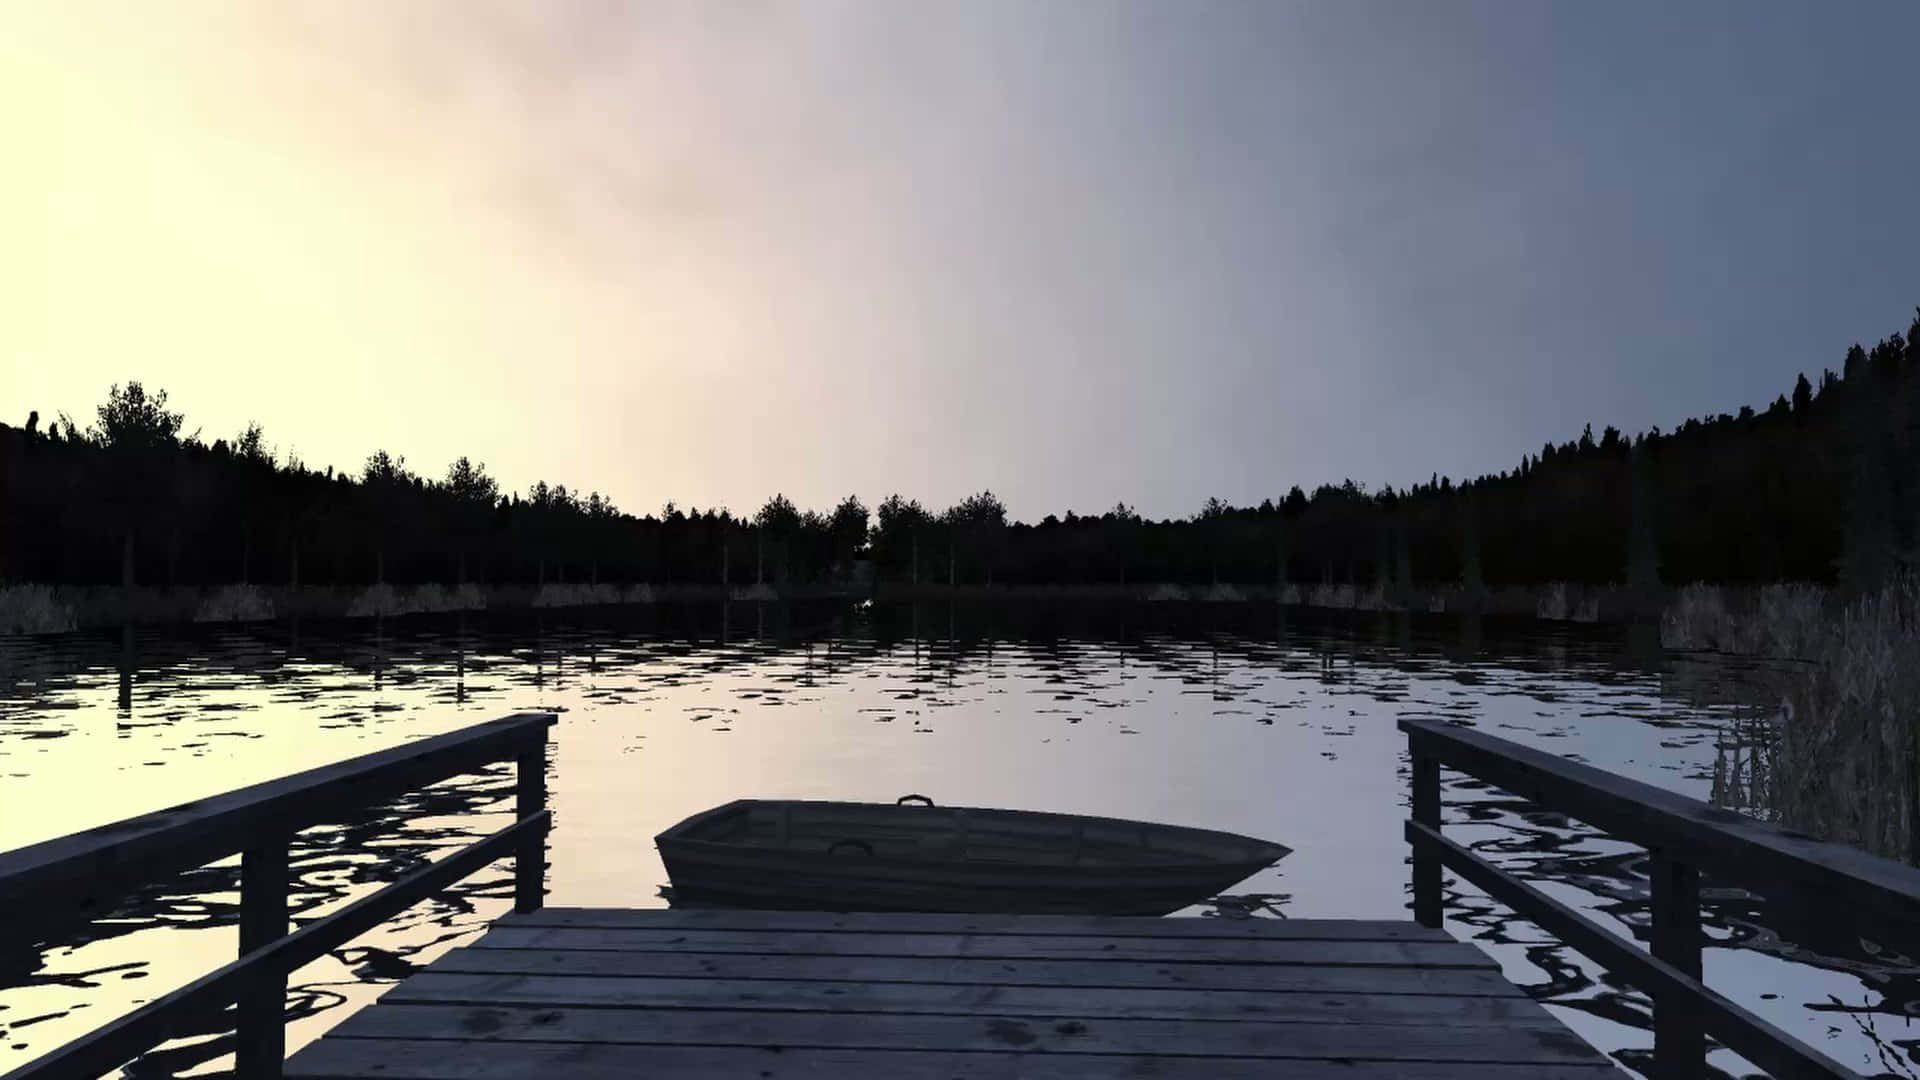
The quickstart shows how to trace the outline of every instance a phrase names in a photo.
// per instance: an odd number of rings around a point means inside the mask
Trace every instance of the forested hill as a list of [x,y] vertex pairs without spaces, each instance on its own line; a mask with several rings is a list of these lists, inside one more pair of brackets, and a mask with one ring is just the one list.
[[439,479],[420,476],[387,450],[373,452],[358,477],[275,459],[256,425],[232,441],[182,437],[184,416],[136,382],[114,389],[84,432],[70,419],[0,428],[4,515],[0,522],[0,579],[11,582],[151,584],[590,581],[662,583],[824,581],[869,558],[882,580],[974,583],[1225,582],[1363,582],[1488,584],[1814,581],[1866,586],[1920,558],[1920,316],[1905,334],[1846,351],[1841,369],[1798,382],[1761,412],[1751,408],[1628,437],[1610,427],[1523,455],[1515,469],[1457,484],[1438,475],[1404,490],[1371,491],[1350,481],[1291,491],[1250,508],[1210,500],[1189,520],[1144,521],[1123,504],[1104,514],[1012,522],[998,499],[984,492],[942,512],[890,495],[873,512],[852,496],[827,512],[803,511],[779,495],[750,517],[666,505],[659,513],[634,517],[599,496],[541,482],[524,494],[502,494],[483,468],[459,459]]

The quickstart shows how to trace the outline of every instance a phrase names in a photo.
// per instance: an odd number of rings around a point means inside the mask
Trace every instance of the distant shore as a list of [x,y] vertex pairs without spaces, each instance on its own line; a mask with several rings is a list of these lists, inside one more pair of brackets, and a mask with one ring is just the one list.
[[1588,623],[1618,623],[1658,619],[1672,601],[1673,590],[1632,591],[1620,586],[1551,585],[1511,586],[1474,591],[1459,586],[1388,588],[1335,585],[1290,586],[1141,584],[1137,585],[919,585],[885,582],[876,586],[844,585],[776,586],[558,584],[532,585],[187,586],[0,585],[0,633],[52,633],[117,626],[259,622],[285,618],[346,618],[472,611],[523,611],[674,603],[767,602],[810,600],[1084,602],[1197,603],[1274,603],[1311,609],[1437,613],[1464,612]]
[[1431,613],[1472,613],[1591,623],[1616,623],[1657,620],[1666,610],[1676,591],[1667,589],[1635,591],[1616,585],[1595,586],[1561,583],[1533,586],[1506,586],[1474,590],[1458,585],[1398,587],[1338,585],[1188,585],[1156,583],[1138,585],[982,586],[909,585],[883,582],[873,593],[876,600],[997,599],[1032,601],[1136,601],[1146,603],[1273,603],[1310,609]]

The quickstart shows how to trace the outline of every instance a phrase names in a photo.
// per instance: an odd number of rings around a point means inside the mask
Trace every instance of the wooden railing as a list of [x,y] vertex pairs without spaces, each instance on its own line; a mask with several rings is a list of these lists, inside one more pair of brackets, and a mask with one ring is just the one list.
[[[1519,744],[1436,720],[1402,719],[1411,754],[1411,818],[1404,829],[1413,850],[1413,905],[1417,921],[1433,928],[1442,924],[1442,866],[1653,996],[1656,1069],[1662,1078],[1702,1076],[1708,1034],[1776,1077],[1857,1077],[1856,1073],[1701,983],[1700,874],[1758,893],[1772,900],[1797,898],[1866,933],[1906,942],[1920,938],[1920,869],[1830,843]],[[1541,807],[1569,815],[1650,852],[1651,915],[1647,951],[1441,835],[1440,767],[1455,768]]]
[[[241,852],[241,897],[238,959],[6,1074],[5,1080],[94,1080],[169,1038],[182,1023],[235,1006],[236,1072],[242,1080],[280,1077],[285,1050],[284,1012],[287,974],[503,857],[515,858],[515,910],[532,912],[542,905],[548,812],[545,808],[545,751],[553,714],[520,714],[0,854],[0,936],[29,944],[106,914],[128,894],[158,880]],[[517,762],[515,823],[288,934],[288,845],[297,830],[339,820],[415,789],[505,760]]]

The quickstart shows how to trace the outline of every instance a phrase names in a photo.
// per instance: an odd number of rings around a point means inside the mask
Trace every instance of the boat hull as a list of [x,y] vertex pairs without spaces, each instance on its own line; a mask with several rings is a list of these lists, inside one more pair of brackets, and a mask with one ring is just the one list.
[[[1286,849],[1226,834],[1104,819],[1083,819],[1100,822],[1094,828],[1149,829],[1156,838],[1223,838],[1264,849],[1254,858],[1104,865],[1026,860],[1021,861],[888,855],[885,849],[836,853],[712,842],[664,833],[656,840],[671,883],[671,902],[676,906],[790,910],[1036,914],[1165,915],[1212,898],[1275,862]],[[1034,822],[1069,821],[1035,814]]]
[[1137,883],[1036,889],[1030,886],[991,888],[969,882],[910,884],[894,879],[834,875],[802,879],[793,875],[769,884],[763,871],[744,874],[716,873],[714,867],[668,860],[672,907],[855,912],[890,912],[1162,916],[1201,903],[1227,890],[1262,867],[1220,874],[1205,882]]

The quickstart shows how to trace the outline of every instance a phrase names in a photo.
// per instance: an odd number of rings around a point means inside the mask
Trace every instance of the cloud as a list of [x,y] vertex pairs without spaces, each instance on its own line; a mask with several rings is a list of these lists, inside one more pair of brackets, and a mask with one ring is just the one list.
[[1644,13],[1560,7],[1109,3],[545,2],[458,0],[197,3],[191,20],[94,0],[26,7],[0,50],[0,103],[17,154],[0,181],[0,224],[30,257],[0,271],[18,315],[0,323],[0,355],[40,357],[0,389],[76,413],[135,370],[220,431],[257,419],[317,460],[348,463],[384,442],[415,460],[484,457],[516,488],[537,476],[612,492],[624,504],[757,503],[778,488],[809,504],[899,489],[939,505],[991,486],[1019,512],[1129,500],[1156,514],[1181,512],[1210,490],[1244,501],[1351,473],[1372,483],[1492,468],[1585,422],[1672,426],[1677,400],[1724,408],[1729,394],[1769,399],[1815,351],[1912,303],[1897,253],[1914,150],[1897,141],[1895,33],[1861,15],[1816,21],[1775,12],[1729,29],[1723,12],[1696,8],[1650,27]]

